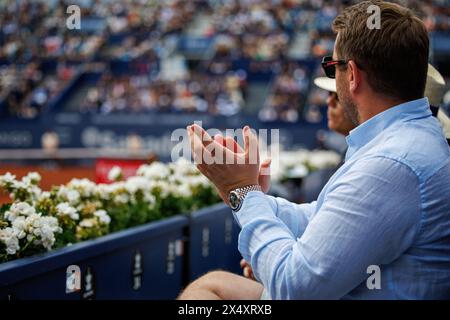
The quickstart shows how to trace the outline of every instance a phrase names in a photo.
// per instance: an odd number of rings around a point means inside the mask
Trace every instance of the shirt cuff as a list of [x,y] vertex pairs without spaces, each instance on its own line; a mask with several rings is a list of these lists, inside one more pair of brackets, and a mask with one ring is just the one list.
[[[252,191],[247,194],[244,200],[242,206],[240,210],[236,212],[233,212],[235,219],[241,228],[244,225],[258,217],[266,215],[273,216],[275,213],[274,209],[271,204],[268,196],[261,191]],[[263,208],[267,210],[258,210]],[[271,208],[268,210],[266,209]]]

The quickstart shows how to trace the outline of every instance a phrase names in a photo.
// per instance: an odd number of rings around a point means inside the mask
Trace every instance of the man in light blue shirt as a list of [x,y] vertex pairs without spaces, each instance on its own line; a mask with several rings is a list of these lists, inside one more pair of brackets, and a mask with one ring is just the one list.
[[239,249],[245,259],[250,262],[255,276],[263,285],[239,276],[221,272],[212,272],[192,283],[179,298],[188,299],[258,299],[265,289],[264,296],[273,299],[450,299],[450,151],[439,123],[432,115],[427,98],[423,98],[428,62],[428,36],[422,22],[407,9],[391,3],[375,2],[381,10],[381,25],[379,29],[366,29],[367,9],[373,2],[362,2],[345,10],[336,20],[333,26],[338,35],[333,57],[324,58],[323,67],[328,77],[336,78],[338,96],[348,116],[357,126],[347,138],[348,148],[344,164],[329,181],[320,194],[316,202],[299,205],[265,195],[260,187],[259,158],[255,165],[248,159],[252,143],[257,144],[257,138],[248,128],[244,128],[245,150],[233,154],[237,159],[243,157],[249,161],[244,164],[206,164],[198,160],[210,155],[212,146],[215,151],[230,155],[232,148],[222,148],[216,140],[205,139],[206,133],[196,125],[188,128],[197,166],[216,186],[222,197],[232,208],[236,219],[242,228],[239,239]]

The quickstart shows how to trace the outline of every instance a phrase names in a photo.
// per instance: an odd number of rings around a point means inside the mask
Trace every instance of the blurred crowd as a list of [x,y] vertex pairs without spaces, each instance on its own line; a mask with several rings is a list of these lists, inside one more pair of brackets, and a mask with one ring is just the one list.
[[282,68],[281,72],[277,75],[274,81],[273,87],[266,104],[259,113],[259,118],[263,121],[274,121],[279,120],[287,122],[294,122],[298,121],[299,117],[302,113],[309,87],[309,79],[307,70],[299,65],[298,63],[292,62],[285,64]]
[[[200,112],[228,115],[234,114],[245,108],[246,72],[254,72],[267,67],[266,61],[276,61],[284,66],[276,70],[267,103],[261,107],[260,115],[262,119],[294,121],[301,117],[309,88],[311,73],[292,62],[289,51],[296,48],[294,44],[299,34],[307,35],[306,51],[310,57],[321,57],[333,50],[334,36],[331,31],[331,23],[340,10],[354,1],[347,0],[169,0],[165,1],[149,0],[71,0],[5,0],[0,3],[0,111],[14,117],[33,118],[49,108],[52,102],[82,70],[82,65],[94,61],[142,61],[139,73],[116,76],[106,72],[96,87],[92,88],[80,107],[81,112],[137,112],[149,110]],[[207,17],[209,21],[202,30],[202,37],[214,39],[207,68],[190,68],[182,79],[166,80],[154,74],[161,61],[177,52],[177,41],[186,34],[189,25],[201,17]],[[404,0],[399,2],[417,11],[430,31],[450,32],[450,6],[446,0]],[[81,8],[82,30],[69,30],[66,26],[66,7],[71,4],[79,4]],[[235,71],[232,62],[240,59],[252,60],[254,70]]]
[[152,79],[145,75],[124,75],[116,78],[109,73],[104,75],[96,86],[89,89],[86,97],[81,106],[81,113],[98,113],[107,114],[112,113],[157,111],[166,112],[207,112],[213,115],[223,115],[228,116],[238,113],[243,106],[245,89],[246,89],[245,74],[230,72],[223,76],[216,76],[203,73],[193,73],[185,79],[165,80],[158,78]]

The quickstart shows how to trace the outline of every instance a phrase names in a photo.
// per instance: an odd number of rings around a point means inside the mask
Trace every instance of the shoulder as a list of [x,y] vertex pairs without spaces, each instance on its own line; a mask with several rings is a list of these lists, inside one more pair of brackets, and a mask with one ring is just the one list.
[[365,156],[368,159],[384,158],[402,165],[406,166],[417,175],[420,181],[425,181],[450,162],[450,149],[446,141],[441,129],[434,118],[427,118],[420,121],[403,123],[394,129],[387,130],[381,134],[373,141],[372,146]]

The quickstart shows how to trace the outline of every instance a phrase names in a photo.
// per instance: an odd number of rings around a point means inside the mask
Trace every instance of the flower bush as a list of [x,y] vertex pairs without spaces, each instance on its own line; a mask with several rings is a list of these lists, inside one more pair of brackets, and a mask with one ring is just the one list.
[[114,167],[108,176],[114,182],[110,184],[97,184],[87,179],[74,179],[65,185],[55,186],[49,191],[42,191],[39,186],[41,178],[38,173],[31,173],[19,180],[9,172],[0,177],[0,188],[10,193],[11,203],[0,206],[0,262],[3,262],[48,251],[82,241],[96,238],[117,231],[185,212],[190,212],[221,201],[210,182],[188,161],[182,159],[174,163],[166,164],[155,162],[149,165],[142,165],[134,176],[124,180],[120,168]]
[[337,167],[342,160],[341,155],[333,151],[321,150],[315,150],[311,151],[306,149],[300,149],[289,151],[282,150],[279,155],[279,165],[271,170],[272,180],[278,182],[282,182],[290,178],[299,178],[304,177],[313,172],[321,169]]

